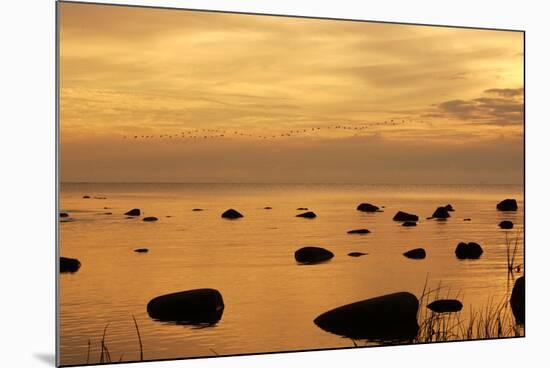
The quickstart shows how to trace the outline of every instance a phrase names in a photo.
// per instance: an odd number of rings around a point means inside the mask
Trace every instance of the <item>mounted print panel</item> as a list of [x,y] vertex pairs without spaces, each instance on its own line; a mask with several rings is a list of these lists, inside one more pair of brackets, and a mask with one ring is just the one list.
[[58,364],[63,366],[189,358],[521,337],[525,335],[524,241],[524,32],[515,31],[113,5],[58,2],[58,44],[59,164]]

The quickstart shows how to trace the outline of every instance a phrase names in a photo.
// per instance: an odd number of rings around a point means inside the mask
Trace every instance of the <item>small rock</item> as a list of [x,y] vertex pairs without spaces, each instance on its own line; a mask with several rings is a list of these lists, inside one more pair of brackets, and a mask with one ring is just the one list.
[[151,217],[147,217],[143,218],[143,221],[150,222],[158,221],[158,218],[153,216],[149,216]]
[[517,211],[518,205],[517,207],[517,203],[515,199],[505,199],[497,204],[496,208],[500,211]]
[[103,214],[108,215],[112,215],[112,212],[106,212]]
[[326,249],[319,247],[315,247],[309,246],[301,248],[295,252],[295,259],[298,263],[305,264],[314,264],[328,261],[334,257],[334,254],[330,251]]
[[514,317],[515,317],[516,323],[521,324],[525,324],[525,278],[526,277],[522,276],[515,281],[514,286],[512,290],[510,301],[511,306]]
[[222,218],[231,219],[235,219],[242,218],[243,216],[242,214],[237,211],[233,209],[227,209],[221,216]]
[[298,208],[297,209],[297,210],[304,211],[308,211],[308,208],[304,207],[300,207]]
[[448,212],[445,207],[438,207],[434,212],[432,215],[432,218],[443,219],[449,218],[450,216]]
[[424,249],[422,248],[417,248],[408,251],[402,254],[405,256],[405,257],[413,259],[423,259],[426,257],[426,253]]
[[362,203],[358,205],[356,209],[359,211],[366,212],[377,212],[379,211],[379,207],[376,206],[369,203]]
[[62,257],[60,257],[59,269],[60,273],[73,273],[78,271],[81,266],[81,262],[77,259]]
[[482,255],[483,251],[482,247],[478,244],[474,242],[465,243],[461,241],[457,246],[455,250],[455,254],[457,258],[462,259],[478,259]]
[[266,210],[270,210],[273,208],[269,206],[267,206],[263,208]]
[[463,221],[471,221],[471,218],[464,218]]
[[348,252],[348,256],[353,257],[359,257],[365,255],[366,255],[366,253],[358,252],[350,252],[349,254]]
[[89,195],[85,195],[81,198],[86,199],[90,199],[90,196]]
[[407,227],[413,227],[417,226],[417,223],[415,222],[410,221],[406,221],[402,223],[402,226]]
[[67,213],[63,213],[63,212],[59,214],[60,218],[64,218],[69,217],[69,214]]
[[124,215],[129,216],[140,216],[141,214],[141,213],[140,209],[136,208],[133,209],[125,213],[124,214]]
[[394,221],[409,221],[414,222],[418,221],[418,216],[413,214],[406,213],[399,210],[393,218]]
[[351,230],[346,233],[350,234],[367,234],[371,232],[367,229],[357,229],[355,230]]
[[459,300],[451,299],[441,299],[432,302],[426,306],[433,311],[439,313],[457,312],[463,309],[463,305]]
[[506,220],[499,222],[499,227],[502,229],[512,229],[514,225],[513,222]]
[[299,217],[311,219],[316,218],[316,214],[313,212],[309,211],[301,214],[296,215],[296,217]]
[[146,248],[137,248],[139,249],[135,249],[134,252],[139,253],[147,253],[149,250]]
[[196,208],[192,209],[192,211],[203,211],[203,209],[201,208]]

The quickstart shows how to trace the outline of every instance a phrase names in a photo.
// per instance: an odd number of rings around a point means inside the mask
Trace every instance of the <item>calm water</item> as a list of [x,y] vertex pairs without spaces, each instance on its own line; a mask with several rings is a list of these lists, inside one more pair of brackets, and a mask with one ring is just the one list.
[[[505,234],[497,225],[501,220],[512,220],[516,227],[507,234],[523,243],[523,186],[364,185],[156,184],[62,184],[61,189],[61,211],[69,212],[74,221],[60,224],[61,256],[78,258],[83,264],[76,274],[64,274],[60,276],[61,364],[81,364],[86,362],[89,338],[92,345],[90,361],[97,362],[103,328],[109,323],[106,341],[113,359],[134,360],[139,359],[139,347],[132,318],[137,318],[143,341],[145,359],[154,359],[354,346],[350,340],[322,331],[311,322],[320,313],[342,304],[397,291],[409,291],[420,297],[427,276],[431,287],[440,283],[453,293],[460,292],[466,310],[486,305],[491,297],[499,301],[508,291]],[[149,300],[161,294],[203,287],[216,288],[222,293],[225,304],[224,316],[216,326],[202,329],[153,321],[147,316],[146,307]],[[329,263],[301,267],[294,262],[294,251],[304,245],[323,246],[336,255]],[[484,247],[484,253],[479,260],[461,261],[455,258],[454,249],[459,241],[476,241]],[[398,210],[418,214],[420,220],[416,228],[405,228],[391,219]],[[439,206],[451,203],[456,210],[447,221],[424,220]],[[149,223],[136,219],[126,219],[123,213],[137,206],[147,216],[158,216],[159,222]],[[498,212],[494,206],[503,198],[516,198],[520,209],[516,212]],[[384,207],[384,213],[367,214],[354,210],[361,201]],[[419,261],[405,258],[401,253],[416,247],[426,248],[427,258]],[[244,218],[234,221],[222,220],[219,215],[230,207],[244,213]],[[297,207],[307,207],[319,216],[313,220],[296,218]],[[373,233],[365,235],[347,235],[347,230],[366,227]],[[352,250],[369,254],[358,259],[346,256]],[[133,253],[133,248],[149,247],[148,254]],[[193,212],[192,208],[204,208],[203,212]],[[521,245],[520,261],[524,258]]]

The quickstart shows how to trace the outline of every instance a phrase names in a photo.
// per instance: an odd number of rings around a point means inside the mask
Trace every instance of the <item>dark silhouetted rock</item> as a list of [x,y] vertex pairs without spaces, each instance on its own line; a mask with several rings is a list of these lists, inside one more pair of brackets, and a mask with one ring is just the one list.
[[449,213],[448,212],[445,207],[438,207],[434,212],[432,215],[432,218],[441,219],[445,219],[450,217]]
[[90,196],[89,195],[85,195],[81,198],[86,199],[90,199]]
[[151,217],[147,217],[143,218],[143,221],[150,222],[158,221],[158,218],[153,216],[149,216]]
[[439,313],[457,312],[463,309],[463,305],[459,300],[451,299],[443,299],[434,301],[427,305],[428,308],[433,311]]
[[59,269],[61,273],[73,273],[78,271],[81,265],[80,261],[77,259],[62,257],[60,257]]
[[478,259],[482,255],[483,251],[482,247],[478,244],[473,242],[466,243],[462,242],[457,245],[455,250],[455,254],[457,258],[462,259]]
[[264,209],[269,210],[273,208],[269,206],[265,206],[267,207],[264,207]]
[[140,209],[136,208],[133,209],[125,213],[124,214],[124,215],[129,216],[140,216],[141,214],[141,213]]
[[395,340],[410,340],[417,336],[419,328],[416,317],[419,305],[418,299],[414,295],[407,292],[399,292],[361,301],[336,308],[320,315],[313,321],[317,326],[328,332],[354,339],[382,340],[386,341]]
[[346,233],[350,234],[367,234],[371,232],[367,229],[354,229],[356,230],[351,230]]
[[185,291],[159,296],[151,300],[147,305],[147,311],[150,317],[156,320],[177,322],[185,324],[214,324],[220,320],[224,309],[224,304],[222,296],[218,290],[205,288]]
[[506,199],[497,204],[496,208],[501,211],[516,211],[518,207],[515,199]]
[[447,204],[444,208],[447,210],[445,211],[451,212],[455,211],[451,204]]
[[413,259],[423,259],[426,257],[426,253],[424,249],[422,248],[417,248],[408,251],[402,254],[405,256],[405,257]]
[[516,323],[521,324],[525,324],[525,277],[523,276],[516,280],[513,288],[510,300],[512,311],[516,321]]
[[358,252],[350,252],[349,254],[348,252],[348,256],[353,257],[359,257],[365,255],[366,255],[366,253]]
[[499,227],[502,229],[512,229],[514,225],[513,226],[513,222],[506,220],[499,222]]
[[471,218],[464,218],[463,221],[471,221]]
[[59,214],[60,218],[64,218],[69,217],[69,214],[67,213],[61,213]]
[[243,216],[242,214],[237,211],[233,209],[227,209],[221,216],[222,218],[231,219],[235,219],[242,218]]
[[311,219],[316,218],[316,214],[313,212],[309,211],[301,214],[296,215],[296,217],[299,217]]
[[199,208],[195,208],[191,211],[203,211],[203,209]]
[[103,200],[108,199],[105,197],[94,197],[94,199]]
[[301,248],[295,252],[295,259],[298,263],[307,264],[313,264],[318,263],[325,262],[333,258],[334,254],[330,251],[326,249],[319,247],[315,247],[310,246]]
[[357,210],[359,211],[366,212],[375,212],[379,211],[379,207],[376,206],[368,203],[362,203],[357,206]]
[[135,249],[134,252],[139,253],[147,253],[149,250],[146,248],[137,248],[139,249]]
[[400,211],[399,210],[393,218],[394,221],[409,221],[414,222],[418,221],[419,217],[413,214],[410,214]]
[[407,221],[402,223],[402,226],[409,227],[413,227],[417,226],[416,222],[411,221]]
[[302,211],[306,211],[309,209],[305,207],[300,207],[296,209]]

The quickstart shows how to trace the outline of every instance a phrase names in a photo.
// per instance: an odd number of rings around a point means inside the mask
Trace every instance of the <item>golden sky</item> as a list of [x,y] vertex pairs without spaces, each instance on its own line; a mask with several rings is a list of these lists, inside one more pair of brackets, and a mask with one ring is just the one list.
[[523,179],[523,33],[515,32],[385,24],[81,4],[60,3],[60,75],[61,181],[218,182],[482,183],[521,183]]

